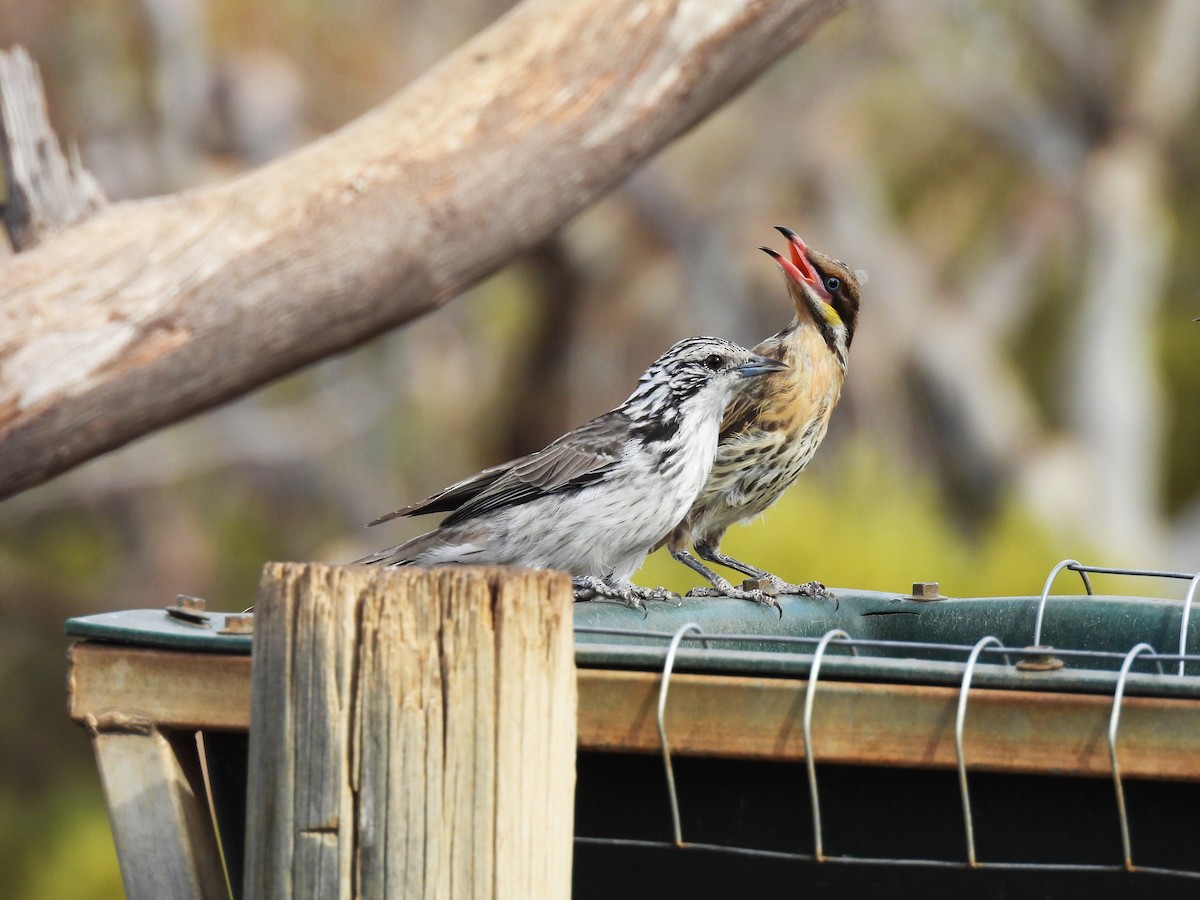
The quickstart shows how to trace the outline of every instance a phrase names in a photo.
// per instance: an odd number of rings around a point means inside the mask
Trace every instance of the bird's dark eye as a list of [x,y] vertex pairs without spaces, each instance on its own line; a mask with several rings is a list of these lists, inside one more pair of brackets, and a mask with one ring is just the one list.
[[711,371],[719,371],[723,366],[725,362],[724,358],[720,354],[713,353],[706,357],[703,364]]
[[834,276],[828,276],[824,283],[827,291],[832,294],[840,288],[842,283],[838,277]]

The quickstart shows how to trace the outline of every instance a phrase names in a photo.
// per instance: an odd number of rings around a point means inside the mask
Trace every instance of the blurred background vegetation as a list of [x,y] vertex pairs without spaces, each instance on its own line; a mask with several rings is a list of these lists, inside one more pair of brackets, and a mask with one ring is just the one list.
[[[421,530],[429,521],[364,530],[362,523],[488,464],[534,448],[623,399],[646,364],[678,337],[709,332],[753,344],[790,318],[778,271],[754,246],[781,242],[771,226],[789,224],[814,245],[871,273],[844,397],[824,447],[803,480],[759,523],[731,533],[726,547],[791,579],[901,592],[914,580],[938,579],[947,595],[1036,594],[1050,566],[1067,555],[1098,564],[1195,569],[1200,563],[1200,323],[1200,115],[1200,2],[885,0],[853,4],[768,75],[548,242],[437,313],[357,350],[105,457],[0,506],[0,677],[9,710],[0,720],[0,897],[120,897],[119,876],[86,737],[64,717],[64,618],[112,609],[163,606],[180,591],[207,597],[218,610],[249,606],[265,559],[348,560]],[[508,7],[494,0],[335,3],[330,0],[140,0],[134,3],[0,0],[0,47],[22,42],[41,65],[58,134],[74,142],[113,200],[173,191],[235,175],[339,126],[387,97]],[[638,580],[685,589],[695,581],[681,566],[653,556]],[[1100,590],[1179,596],[1172,585],[1101,581]]]

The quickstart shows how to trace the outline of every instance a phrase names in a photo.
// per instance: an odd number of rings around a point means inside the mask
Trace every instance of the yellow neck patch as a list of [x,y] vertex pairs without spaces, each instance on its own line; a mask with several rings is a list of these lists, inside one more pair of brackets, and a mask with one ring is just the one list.
[[822,315],[828,324],[834,326],[844,326],[844,323],[834,308],[829,304],[821,302],[819,306]]

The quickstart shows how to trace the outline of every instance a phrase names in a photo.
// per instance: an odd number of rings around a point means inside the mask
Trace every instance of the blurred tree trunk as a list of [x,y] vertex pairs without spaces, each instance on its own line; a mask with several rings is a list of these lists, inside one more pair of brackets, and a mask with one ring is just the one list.
[[[978,17],[971,45],[953,44],[946,57],[904,38],[910,5],[895,2],[885,30],[915,62],[928,90],[969,126],[991,136],[1040,177],[1040,189],[1021,204],[992,253],[980,249],[973,277],[943,284],[932,278],[921,236],[895,214],[878,154],[849,140],[821,158],[831,215],[858,258],[891,280],[887,304],[874,306],[853,354],[855,396],[881,433],[901,434],[935,460],[944,484],[984,508],[997,487],[1014,480],[1023,500],[1047,522],[1111,556],[1162,566],[1168,553],[1162,510],[1163,403],[1155,334],[1166,293],[1174,224],[1166,162],[1192,119],[1200,86],[1200,4],[1186,0],[1147,5],[1131,52],[1119,57],[1116,45],[1104,43],[1103,8],[1069,4],[1026,4]],[[1048,421],[1012,353],[1019,325],[1032,313],[1061,361],[1055,395],[1065,427]],[[1061,322],[1038,304],[1036,270],[1051,258],[1055,240],[1075,247],[1079,262],[1068,286],[1071,313]],[[997,60],[1023,46],[1036,46],[1046,69],[1057,74],[1046,82],[1014,78]],[[915,372],[929,412],[926,419],[913,416],[909,405],[895,402],[895,385]]]
[[519,344],[524,350],[523,372],[518,382],[535,388],[518,394],[512,401],[512,408],[500,444],[502,458],[515,458],[538,450],[572,427],[568,410],[566,386],[554,376],[568,364],[583,305],[581,277],[561,239],[552,237],[535,248],[525,259],[531,271],[537,309],[528,334]]
[[335,133],[290,156],[227,184],[148,201],[116,204],[3,264],[5,300],[0,319],[0,498],[39,483],[72,466],[430,311],[547,235],[746,85],[844,4],[846,0],[653,0],[649,2],[526,0],[387,103]]
[[1090,250],[1082,280],[1082,302],[1072,331],[1078,339],[1068,356],[1071,392],[1070,419],[1075,436],[1089,451],[1094,502],[1084,507],[1092,531],[1105,545],[1135,558],[1161,560],[1167,551],[1161,510],[1164,416],[1163,390],[1158,375],[1156,322],[1165,297],[1174,232],[1164,165],[1171,148],[1192,118],[1200,85],[1200,6],[1190,0],[1171,0],[1157,9],[1132,71],[1124,74],[1123,89],[1110,99],[1113,130],[1107,141],[1094,148],[1081,177],[1080,194]]

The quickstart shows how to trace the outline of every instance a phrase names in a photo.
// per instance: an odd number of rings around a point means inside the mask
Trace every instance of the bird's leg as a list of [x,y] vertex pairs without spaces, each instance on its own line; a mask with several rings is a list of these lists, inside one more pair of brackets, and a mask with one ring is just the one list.
[[[672,558],[690,568],[710,583],[715,593],[711,596],[722,595],[728,592],[736,590],[730,582],[703,564],[684,548],[680,548],[671,551]],[[697,590],[707,590],[705,589],[695,589],[689,592],[689,596],[693,596]]]
[[638,589],[630,583],[612,581],[595,576],[573,576],[572,582],[575,601],[600,599],[620,602],[626,605],[646,612],[642,597],[637,592],[647,592],[647,589]]
[[[821,583],[816,581],[800,584],[788,583],[773,574],[721,552],[716,544],[702,541],[695,544],[695,549],[700,556],[707,561],[733,569],[760,581],[765,581],[770,587],[770,592],[774,594],[792,594],[806,596],[815,599],[834,599],[836,610],[838,602],[836,596]],[[738,593],[747,593],[743,589],[738,589]]]
[[671,550],[673,558],[691,568],[710,582],[713,587],[703,588],[694,588],[688,592],[687,597],[715,597],[724,596],[733,598],[750,600],[772,608],[782,617],[782,609],[772,595],[762,590],[744,590],[733,586],[730,582],[707,567],[684,549]]

